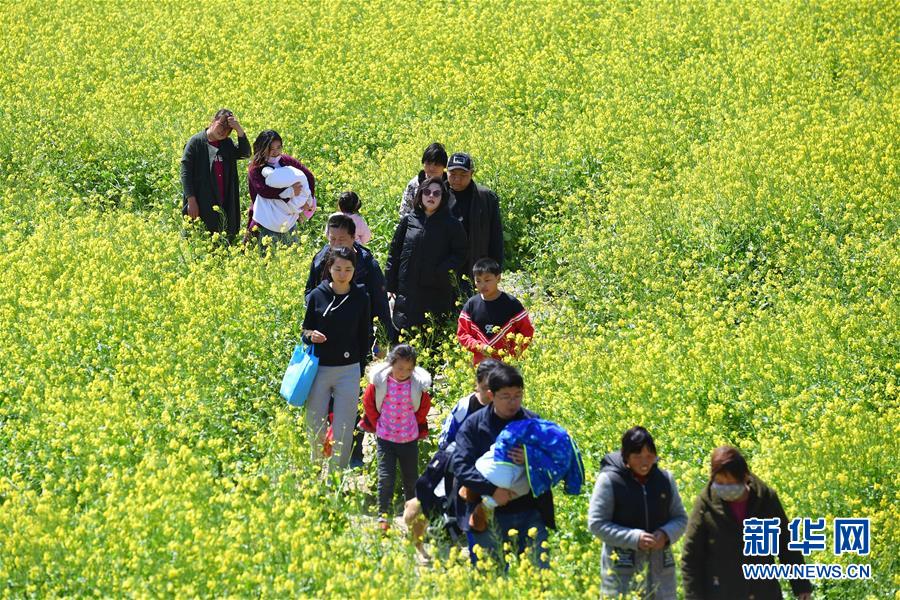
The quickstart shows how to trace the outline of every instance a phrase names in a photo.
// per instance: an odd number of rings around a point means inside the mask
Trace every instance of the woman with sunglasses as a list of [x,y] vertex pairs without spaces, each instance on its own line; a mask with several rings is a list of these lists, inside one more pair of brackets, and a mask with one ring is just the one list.
[[415,194],[412,212],[402,217],[394,233],[386,265],[387,292],[395,297],[393,321],[399,331],[425,323],[427,312],[441,319],[451,314],[457,295],[456,271],[466,262],[467,240],[464,228],[449,211],[450,190],[441,178],[430,177],[423,180]]

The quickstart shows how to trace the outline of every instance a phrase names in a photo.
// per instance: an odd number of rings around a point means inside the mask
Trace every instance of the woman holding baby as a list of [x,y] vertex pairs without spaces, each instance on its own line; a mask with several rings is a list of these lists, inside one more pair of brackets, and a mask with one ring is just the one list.
[[289,245],[295,241],[294,230],[299,219],[308,220],[316,211],[315,178],[308,168],[295,158],[283,153],[282,137],[275,130],[263,130],[253,144],[253,153],[248,170],[248,182],[250,198],[250,207],[248,213],[248,236],[258,236],[261,242],[268,236],[274,242],[279,242]]

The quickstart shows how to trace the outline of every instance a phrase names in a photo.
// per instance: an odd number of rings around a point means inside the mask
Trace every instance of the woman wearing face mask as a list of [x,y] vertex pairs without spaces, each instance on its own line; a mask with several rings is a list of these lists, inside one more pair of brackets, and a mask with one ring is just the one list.
[[602,593],[604,597],[629,596],[634,593],[656,600],[676,600],[676,572],[671,547],[683,533],[688,520],[673,475],[657,466],[657,454],[654,440],[645,428],[637,426],[625,432],[622,438],[620,451],[607,454],[601,462],[601,467],[590,502],[588,519],[590,531],[604,542],[601,559]]
[[458,294],[455,283],[456,270],[464,264],[467,250],[467,237],[462,225],[449,211],[450,190],[442,178],[430,177],[423,180],[415,195],[413,212],[402,217],[395,231],[391,244],[385,270],[387,292],[395,295],[393,322],[399,331],[425,323],[427,313],[437,316],[450,315]]
[[[315,190],[315,178],[308,168],[295,158],[283,153],[283,144],[281,136],[275,130],[263,130],[253,143],[253,153],[248,169],[248,185],[250,197],[250,207],[248,211],[248,237],[258,236],[261,240],[266,237],[287,244],[293,243],[296,224],[301,218],[308,220],[316,211]],[[267,180],[269,175],[276,169],[290,167],[300,172],[289,187],[272,187]]]
[[[738,450],[729,446],[722,446],[713,451],[711,459],[711,480],[695,502],[688,524],[682,554],[682,571],[686,600],[728,599],[743,600],[766,600],[783,598],[779,583],[776,579],[745,579],[741,564],[773,564],[773,556],[744,556],[743,521],[749,518],[778,518],[780,522],[779,545],[776,549],[780,564],[803,564],[803,554],[786,548],[790,538],[787,518],[776,493],[750,471],[746,461]],[[802,600],[810,600],[812,587],[807,579],[790,580],[792,591]]]

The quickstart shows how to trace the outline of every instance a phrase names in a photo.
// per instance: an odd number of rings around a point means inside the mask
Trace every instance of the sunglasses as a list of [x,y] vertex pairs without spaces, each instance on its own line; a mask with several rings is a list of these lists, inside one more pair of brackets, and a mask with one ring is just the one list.
[[442,194],[442,190],[424,189],[422,192],[423,197],[426,196],[440,197]]

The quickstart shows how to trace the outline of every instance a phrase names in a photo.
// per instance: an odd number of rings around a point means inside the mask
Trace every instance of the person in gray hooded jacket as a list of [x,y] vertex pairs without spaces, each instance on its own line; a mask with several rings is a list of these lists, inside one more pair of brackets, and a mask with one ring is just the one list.
[[[627,430],[622,438],[620,451],[607,454],[603,459],[590,502],[588,520],[590,531],[603,541],[601,564],[602,585],[601,592],[605,598],[638,592],[644,598],[656,600],[674,600],[676,596],[676,572],[671,547],[684,532],[688,518],[672,474],[658,467],[655,443],[647,430],[638,426]],[[637,575],[646,571],[643,577]]]

